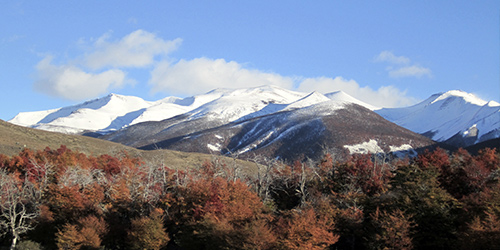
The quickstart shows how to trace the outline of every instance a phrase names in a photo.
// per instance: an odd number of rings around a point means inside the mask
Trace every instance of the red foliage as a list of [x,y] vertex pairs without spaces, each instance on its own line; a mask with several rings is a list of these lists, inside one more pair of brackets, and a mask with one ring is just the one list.
[[110,156],[110,155],[105,154],[100,156],[97,159],[97,164],[98,164],[97,168],[101,169],[108,175],[115,175],[120,173],[121,171],[121,161],[115,157]]
[[370,195],[384,192],[387,188],[388,183],[392,175],[389,168],[386,164],[374,164],[369,155],[353,155],[349,160],[336,166],[333,178],[333,186],[347,186],[352,185],[356,188],[360,188],[365,193]]
[[448,153],[443,149],[442,148],[438,148],[433,151],[426,150],[423,154],[419,154],[416,160],[416,161],[420,168],[425,169],[431,168],[432,167],[440,169],[444,166],[446,166],[450,165],[450,161]]
[[491,149],[489,148],[486,148],[479,150],[479,153],[477,157],[477,160],[483,164],[488,170],[492,171],[500,168],[500,154],[496,153],[496,148]]

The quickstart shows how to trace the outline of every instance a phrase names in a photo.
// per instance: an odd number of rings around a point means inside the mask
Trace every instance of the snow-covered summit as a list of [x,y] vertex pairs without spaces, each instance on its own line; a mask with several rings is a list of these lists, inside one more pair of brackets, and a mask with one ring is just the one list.
[[484,100],[483,100],[471,93],[468,93],[464,91],[458,90],[450,90],[452,91],[447,91],[447,92],[434,95],[432,95],[437,97],[431,102],[431,104],[443,100],[447,99],[449,100],[456,99],[460,99],[468,103],[469,103],[480,106],[484,106],[488,102]]
[[96,131],[105,133],[143,122],[165,120],[182,114],[190,119],[197,119],[201,117],[209,118],[224,123],[261,116],[280,111],[301,108],[332,100],[343,102],[363,103],[343,93],[326,96],[317,92],[307,93],[293,91],[275,86],[261,86],[252,88],[236,89],[227,89],[223,88],[215,89],[204,94],[182,98],[173,96],[167,97],[154,102],[144,100],[138,97],[114,94],[75,105],[51,110],[20,113],[9,122],[19,125],[66,133],[81,133],[85,131]]
[[374,110],[380,109],[380,108],[366,103],[355,98],[342,91],[335,91],[337,92],[333,92],[326,94],[325,95],[325,96],[332,100],[348,103],[354,103],[369,109],[373,111]]
[[284,109],[289,110],[290,110],[309,106],[328,101],[332,100],[330,99],[324,95],[318,92],[315,91],[291,103]]
[[[14,124],[61,132],[77,133],[86,130],[94,130],[105,129],[112,125],[112,121],[118,118],[126,115],[134,111],[150,106],[152,103],[144,100],[138,97],[114,94],[110,94],[104,97],[92,100],[79,104],[62,108],[35,112],[22,112],[9,121]],[[65,129],[62,130],[57,129],[59,126]],[[109,129],[114,129],[110,127]]]

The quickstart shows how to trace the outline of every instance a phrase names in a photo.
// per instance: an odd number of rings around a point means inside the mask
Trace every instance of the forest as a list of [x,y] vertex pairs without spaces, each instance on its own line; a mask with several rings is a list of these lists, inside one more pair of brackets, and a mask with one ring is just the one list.
[[244,169],[230,161],[215,157],[198,168],[182,169],[169,168],[168,162],[145,162],[141,159],[131,157],[125,152],[113,156],[107,155],[93,156],[73,151],[63,146],[55,150],[48,148],[36,152],[26,148],[15,156],[0,155],[0,245],[6,249],[268,249],[498,249],[500,242],[500,155],[493,149],[483,149],[475,156],[462,149],[452,152],[439,149],[424,152],[411,159],[392,159],[386,155],[354,155],[346,160],[339,160],[333,155],[325,153],[321,161],[297,161],[292,164],[285,164],[276,160],[254,158],[255,170]]

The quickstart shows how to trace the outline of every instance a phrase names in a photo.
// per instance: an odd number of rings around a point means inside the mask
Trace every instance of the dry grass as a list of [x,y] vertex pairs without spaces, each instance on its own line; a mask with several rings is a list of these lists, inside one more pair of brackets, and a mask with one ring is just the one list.
[[[42,150],[48,147],[52,149],[56,149],[65,144],[69,149],[87,154],[96,156],[106,154],[115,156],[125,151],[130,155],[136,157],[141,157],[145,162],[161,163],[174,168],[189,168],[202,166],[203,162],[212,160],[214,156],[206,154],[181,152],[168,150],[161,150],[145,151],[104,140],[83,136],[58,133],[45,131],[19,126],[0,120],[0,154],[11,156],[16,155],[25,147],[34,150]],[[237,164],[247,169],[251,169],[256,166],[252,163],[234,159],[222,157],[224,161],[230,164]]]

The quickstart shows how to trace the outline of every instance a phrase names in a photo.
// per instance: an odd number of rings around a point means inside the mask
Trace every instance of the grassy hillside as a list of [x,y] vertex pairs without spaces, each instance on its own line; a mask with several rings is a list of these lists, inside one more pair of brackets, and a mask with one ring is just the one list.
[[[69,149],[91,155],[97,155],[106,154],[115,155],[123,151],[127,151],[131,155],[135,157],[140,157],[147,161],[163,162],[170,167],[199,167],[205,160],[210,160],[214,157],[206,154],[194,153],[190,153],[167,150],[162,150],[146,151],[140,150],[120,144],[104,140],[83,136],[58,133],[45,131],[19,126],[0,120],[0,154],[4,154],[9,156],[16,155],[25,147],[34,150],[41,150],[47,147],[52,149],[56,149],[65,144]],[[237,164],[251,168],[255,165],[248,162],[238,160]],[[234,159],[226,158],[227,163],[231,163]]]

